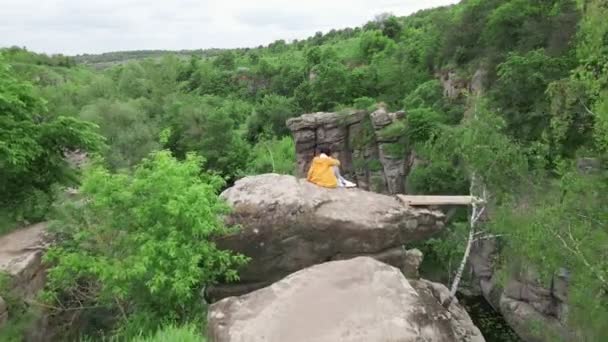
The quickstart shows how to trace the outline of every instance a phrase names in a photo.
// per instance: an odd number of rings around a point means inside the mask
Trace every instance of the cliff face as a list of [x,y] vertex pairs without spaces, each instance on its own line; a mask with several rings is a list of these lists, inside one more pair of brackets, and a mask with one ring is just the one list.
[[360,188],[380,193],[393,194],[406,192],[406,177],[415,162],[415,156],[400,139],[400,134],[393,134],[387,129],[392,125],[400,125],[407,114],[403,112],[388,113],[385,109],[381,108],[368,115],[365,111],[353,111],[342,113],[334,113],[322,112],[305,114],[287,121],[287,125],[293,135],[296,147],[296,152],[298,176],[305,177],[308,167],[318,148],[325,146],[330,147],[335,157],[341,161],[341,170],[344,176],[357,183]]

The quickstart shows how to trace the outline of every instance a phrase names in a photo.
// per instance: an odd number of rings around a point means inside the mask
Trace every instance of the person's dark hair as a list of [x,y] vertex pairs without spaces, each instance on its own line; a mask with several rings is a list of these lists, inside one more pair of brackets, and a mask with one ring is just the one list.
[[319,154],[325,154],[329,156],[331,155],[331,149],[328,147],[320,147],[318,151],[319,151]]

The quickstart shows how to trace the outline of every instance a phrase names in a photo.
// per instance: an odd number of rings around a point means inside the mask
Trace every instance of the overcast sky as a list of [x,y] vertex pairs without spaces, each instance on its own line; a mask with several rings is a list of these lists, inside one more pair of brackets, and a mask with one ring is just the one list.
[[406,15],[421,9],[456,3],[457,0],[234,0],[6,0],[0,0],[0,47],[18,45],[37,52],[73,54],[146,49],[183,49],[249,47],[266,44],[278,39],[306,38],[318,31],[326,32],[330,29],[359,26],[381,12],[391,12],[397,15]]

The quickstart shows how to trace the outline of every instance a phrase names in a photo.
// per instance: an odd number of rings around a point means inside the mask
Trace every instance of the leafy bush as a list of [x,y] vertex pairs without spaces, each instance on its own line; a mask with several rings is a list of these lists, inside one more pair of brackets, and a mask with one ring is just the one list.
[[284,137],[280,139],[275,138],[269,139],[261,139],[254,147],[251,154],[252,159],[248,164],[247,174],[279,173],[280,174],[294,174],[296,162],[295,153],[295,145],[292,137]]
[[248,159],[249,147],[236,129],[235,123],[226,112],[234,109],[233,102],[214,96],[197,97],[188,95],[178,96],[167,109],[167,115],[170,121],[172,134],[167,145],[177,157],[184,158],[188,152],[195,152],[205,158],[207,169],[218,173],[228,179],[232,179],[243,170]]
[[393,44],[393,41],[378,30],[374,30],[370,31],[367,31],[362,34],[360,42],[360,50],[362,58],[366,60],[370,60],[376,54],[382,51],[390,45]]
[[361,98],[356,98],[353,102],[353,107],[356,109],[364,110],[368,110],[376,105],[376,100],[372,98],[368,97],[359,97]]
[[441,84],[438,80],[431,80],[422,84],[406,97],[404,101],[404,106],[406,110],[424,107],[436,109],[439,109],[444,100],[443,91]]
[[170,325],[163,328],[151,337],[143,337],[137,338],[132,340],[132,342],[205,342],[206,338],[203,337],[200,332],[194,324],[189,324],[182,326],[178,326]]
[[266,95],[255,108],[253,115],[249,117],[248,124],[248,130],[247,134],[250,141],[255,141],[260,134],[267,132],[280,137],[290,133],[285,124],[286,120],[294,116],[297,112],[297,108],[292,99],[283,96],[275,95]]
[[236,268],[246,262],[246,258],[217,248],[211,239],[230,231],[221,221],[228,208],[216,195],[224,182],[218,177],[200,173],[201,158],[189,154],[181,163],[164,150],[153,154],[134,170],[132,174],[124,173],[112,174],[102,167],[93,167],[84,176],[79,200],[65,202],[58,208],[52,230],[58,242],[45,255],[46,261],[54,265],[49,271],[47,300],[62,310],[75,311],[82,320],[93,319],[100,309],[117,314],[117,326],[122,334],[131,335],[140,331],[153,331],[159,322],[181,322],[199,313],[201,302],[198,297],[202,287],[219,279],[230,281],[238,279]]
[[80,114],[81,118],[95,123],[100,126],[100,131],[107,139],[109,148],[105,152],[104,156],[109,166],[113,169],[127,168],[135,165],[153,150],[159,147],[157,139],[159,131],[158,124],[153,120],[149,118],[144,109],[145,100],[131,100],[126,102],[101,99],[83,108]]
[[432,162],[415,167],[410,173],[407,178],[408,186],[412,193],[442,195],[454,195],[463,194],[468,192],[468,180],[462,170],[456,167],[452,163],[442,160],[433,159]]
[[407,119],[406,130],[407,136],[411,144],[425,143],[428,140],[439,130],[439,126],[442,124],[443,120],[442,116],[437,112],[428,108],[418,108],[408,112],[406,119]]

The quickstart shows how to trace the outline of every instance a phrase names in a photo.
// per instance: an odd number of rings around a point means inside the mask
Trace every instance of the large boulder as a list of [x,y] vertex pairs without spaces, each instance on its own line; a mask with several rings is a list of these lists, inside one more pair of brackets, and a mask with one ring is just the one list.
[[[44,287],[46,278],[46,268],[42,262],[42,256],[47,246],[46,233],[47,223],[40,223],[18,229],[0,237],[0,273],[8,275],[9,279],[7,290],[10,296],[27,302],[35,298],[38,292]],[[26,341],[45,341],[44,334],[38,334],[43,332],[45,328],[43,319],[35,319],[27,329],[26,336]],[[10,309],[4,299],[0,296],[0,330],[10,317]]]
[[0,272],[5,273],[12,279],[10,285],[17,295],[27,298],[31,298],[35,296],[38,291],[44,287],[46,270],[42,263],[42,256],[47,244],[45,237],[47,223],[41,223],[18,229],[0,238]]
[[252,259],[240,272],[240,283],[231,285],[225,284],[209,289],[208,294],[212,300],[230,295],[238,295],[267,285],[291,273],[310,266],[332,260],[344,259],[362,255],[374,256],[410,273],[416,273],[415,267],[409,267],[422,257],[401,247],[407,243],[426,239],[441,230],[444,224],[444,215],[440,212],[406,207],[395,197],[354,189],[326,189],[292,176],[271,174],[243,178],[220,195],[234,208],[227,220],[228,224],[241,226],[240,231],[216,240],[219,247],[239,252]]
[[440,305],[437,296],[449,293],[443,285],[418,280],[416,285],[410,283],[398,269],[368,257],[359,257],[350,260],[328,262],[298,271],[270,286],[240,297],[229,297],[210,306],[208,317],[208,334],[211,341],[218,342],[276,342],[291,341],[340,342],[435,341],[482,342],[484,338],[463,309],[455,302],[447,309]]

